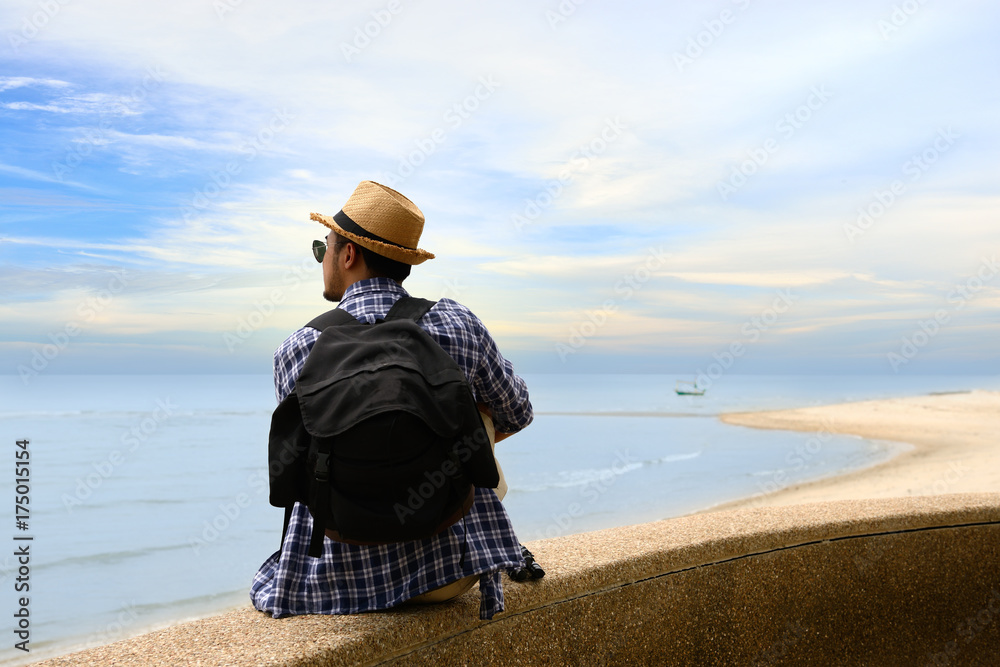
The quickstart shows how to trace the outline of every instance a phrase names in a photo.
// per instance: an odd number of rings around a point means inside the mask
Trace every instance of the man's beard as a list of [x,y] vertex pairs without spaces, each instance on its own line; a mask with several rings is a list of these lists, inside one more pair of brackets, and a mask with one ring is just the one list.
[[341,276],[335,268],[328,282],[324,278],[324,288],[323,295],[324,299],[335,303],[342,300],[346,287]]

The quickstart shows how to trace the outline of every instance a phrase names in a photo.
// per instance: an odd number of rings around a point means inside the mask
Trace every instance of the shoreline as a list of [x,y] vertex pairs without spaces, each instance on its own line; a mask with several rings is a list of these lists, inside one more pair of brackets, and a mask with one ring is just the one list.
[[937,393],[913,397],[884,399],[784,410],[722,414],[719,418],[725,424],[761,429],[775,429],[860,436],[867,439],[907,444],[911,448],[873,466],[811,481],[786,485],[773,492],[719,504],[698,513],[750,507],[779,506],[814,502],[959,493],[990,493],[1000,489],[1000,459],[993,447],[1000,438],[1000,391],[973,390],[966,392]]

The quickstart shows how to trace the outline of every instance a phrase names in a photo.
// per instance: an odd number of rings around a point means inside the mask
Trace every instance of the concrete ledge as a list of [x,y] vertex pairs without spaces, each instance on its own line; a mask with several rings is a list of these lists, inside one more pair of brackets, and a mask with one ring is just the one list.
[[248,608],[39,663],[44,665],[121,664],[280,665],[610,663],[686,664],[1000,664],[1000,493],[836,502],[718,512],[534,542],[529,545],[547,571],[546,579],[524,585],[505,580],[507,611],[490,622],[478,621],[478,588],[448,604],[345,617],[308,616],[276,620]]

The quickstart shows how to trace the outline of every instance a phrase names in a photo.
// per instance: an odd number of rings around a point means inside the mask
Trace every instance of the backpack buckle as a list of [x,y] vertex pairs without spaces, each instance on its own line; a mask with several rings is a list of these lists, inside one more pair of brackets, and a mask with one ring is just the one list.
[[330,455],[326,453],[318,453],[314,469],[314,474],[316,481],[323,483],[327,482],[329,478],[329,459]]

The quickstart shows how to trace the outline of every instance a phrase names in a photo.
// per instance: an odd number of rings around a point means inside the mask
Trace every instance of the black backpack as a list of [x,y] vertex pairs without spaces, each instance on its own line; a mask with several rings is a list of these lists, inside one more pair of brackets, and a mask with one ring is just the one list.
[[415,324],[435,303],[405,296],[395,303],[384,319],[365,325],[342,309],[331,310],[306,325],[322,331],[305,362],[294,389],[274,411],[269,437],[270,504],[285,509],[285,532],[295,501],[307,504],[315,522],[308,555],[320,556],[324,531],[331,539],[356,544],[382,544],[431,537],[462,518],[474,502],[474,486],[493,488],[500,482],[491,447],[465,373],[428,333]]

